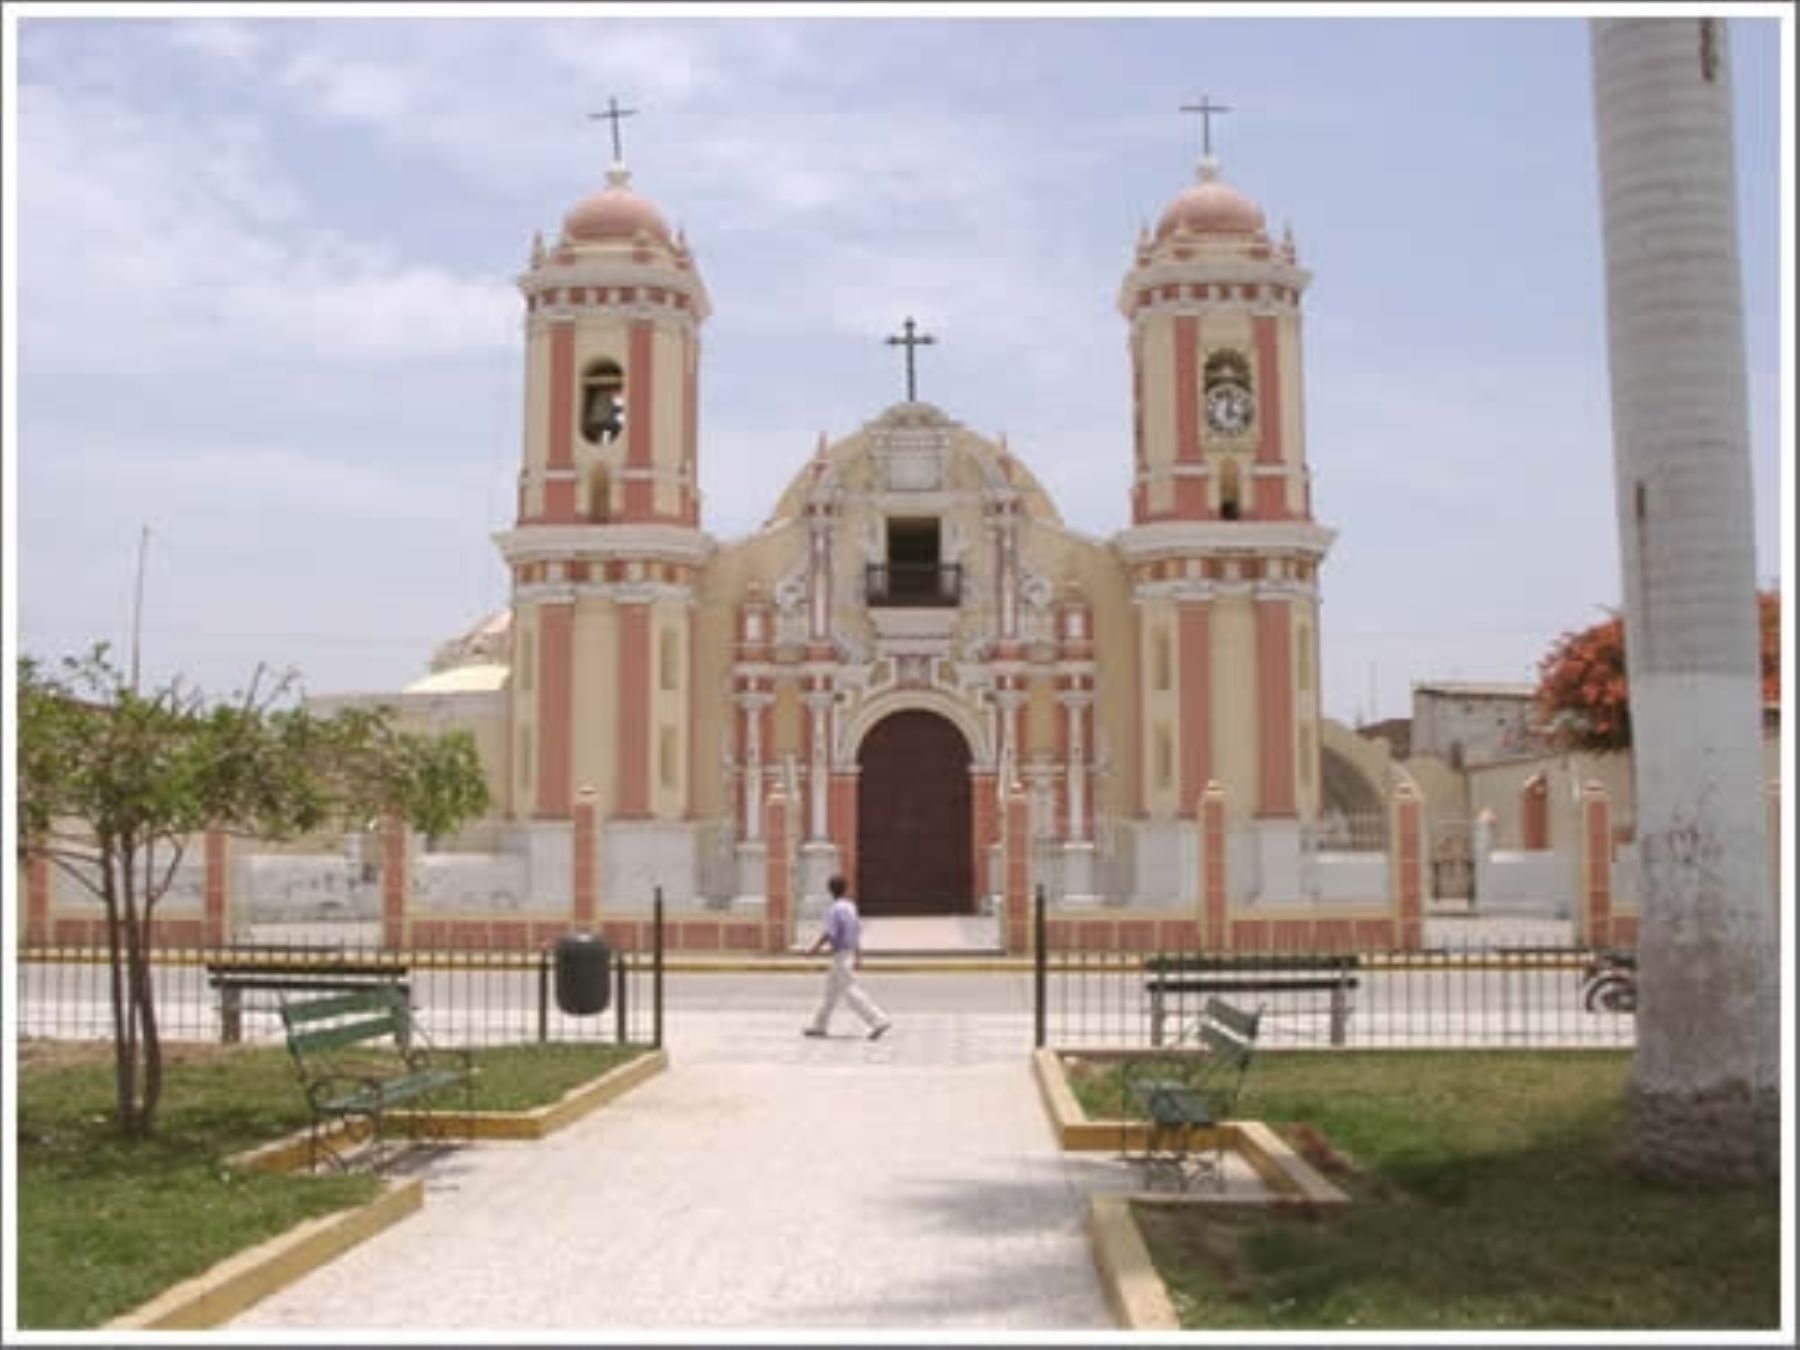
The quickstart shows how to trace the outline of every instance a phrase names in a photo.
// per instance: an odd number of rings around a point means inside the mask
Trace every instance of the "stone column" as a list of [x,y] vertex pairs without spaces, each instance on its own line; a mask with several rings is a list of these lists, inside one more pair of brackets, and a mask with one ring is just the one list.
[[1232,947],[1229,912],[1227,841],[1225,822],[1225,795],[1222,786],[1216,780],[1208,782],[1196,805],[1195,817],[1199,867],[1198,912],[1199,944],[1202,950],[1227,951]]
[[1010,954],[1018,955],[1030,952],[1032,925],[1031,916],[1030,865],[1029,797],[1015,784],[1006,795],[1004,806],[1004,909],[1007,932],[1006,949]]
[[1090,904],[1100,899],[1094,894],[1094,849],[1089,788],[1094,703],[1091,622],[1090,610],[1077,589],[1069,587],[1058,610],[1060,700],[1064,716],[1064,781],[1066,832],[1064,851],[1064,904]]
[[28,946],[48,945],[53,931],[50,914],[51,902],[51,864],[47,858],[34,855],[25,865],[25,886],[27,901],[26,942]]
[[585,785],[579,790],[573,813],[573,906],[572,921],[577,928],[591,930],[597,922],[600,910],[600,840],[596,790]]
[[1613,853],[1611,799],[1604,785],[1597,781],[1589,781],[1582,786],[1579,807],[1579,886],[1575,918],[1578,936],[1593,946],[1604,947],[1613,943]]
[[1389,802],[1389,848],[1388,853],[1390,906],[1397,948],[1416,951],[1422,944],[1422,928],[1424,885],[1424,859],[1422,807],[1416,792],[1409,784],[1402,782],[1395,787]]
[[651,681],[651,645],[654,639],[649,592],[645,591],[617,595],[615,607],[617,642],[617,703],[615,741],[616,780],[613,809],[616,819],[645,820],[651,815],[651,767],[653,712]]
[[830,833],[831,761],[831,711],[835,699],[829,674],[809,676],[810,689],[804,697],[808,712],[807,756],[808,762],[804,792],[804,819],[798,831],[801,838],[801,874],[797,888],[802,898],[824,902],[828,878],[838,869],[839,853]]
[[1062,697],[1066,721],[1067,755],[1064,778],[1067,808],[1067,837],[1064,843],[1064,905],[1096,905],[1100,898],[1095,893],[1093,876],[1095,848],[1091,835],[1087,807],[1087,745],[1086,728],[1093,701],[1091,694],[1070,692]]
[[794,910],[794,878],[790,812],[791,804],[787,794],[778,786],[767,795],[765,807],[765,835],[767,867],[765,898],[764,950],[770,953],[783,953],[791,946],[790,923]]
[[382,927],[382,945],[389,949],[404,949],[409,938],[408,905],[410,894],[410,846],[408,826],[399,816],[389,816],[383,822],[381,840],[383,862],[382,881],[383,910]]
[[1493,811],[1484,809],[1477,815],[1471,829],[1471,851],[1472,871],[1470,911],[1478,911],[1483,899],[1490,892],[1497,819]]
[[202,943],[206,945],[221,945],[230,940],[231,929],[229,907],[229,838],[224,832],[215,830],[206,832],[203,844],[204,862]]

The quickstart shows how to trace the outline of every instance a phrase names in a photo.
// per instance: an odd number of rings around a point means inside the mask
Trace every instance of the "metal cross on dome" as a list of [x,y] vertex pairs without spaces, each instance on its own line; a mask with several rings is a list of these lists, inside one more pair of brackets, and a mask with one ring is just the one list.
[[1195,113],[1201,117],[1203,129],[1203,154],[1210,157],[1212,152],[1210,133],[1210,119],[1214,114],[1231,111],[1228,105],[1212,103],[1208,95],[1203,95],[1198,105],[1183,105],[1179,110],[1185,113]]
[[619,123],[625,117],[636,115],[637,110],[619,108],[615,97],[609,96],[607,111],[587,114],[590,120],[610,120],[614,163],[623,163]]
[[914,350],[917,346],[935,344],[936,338],[927,334],[915,334],[915,320],[909,315],[903,322],[903,335],[892,335],[885,338],[886,345],[904,346],[906,350],[906,386],[908,402],[916,402],[916,386]]

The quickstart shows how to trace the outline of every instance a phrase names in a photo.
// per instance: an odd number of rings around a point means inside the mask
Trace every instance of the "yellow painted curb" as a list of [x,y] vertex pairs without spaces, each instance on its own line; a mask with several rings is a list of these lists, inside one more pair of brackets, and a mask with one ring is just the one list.
[[1090,1198],[1089,1225],[1094,1257],[1105,1295],[1119,1327],[1132,1331],[1178,1331],[1180,1327],[1174,1306],[1131,1214],[1128,1199],[1117,1195],[1096,1195]]
[[421,1208],[423,1201],[423,1181],[415,1178],[389,1183],[381,1195],[367,1205],[306,1221],[284,1234],[221,1261],[202,1274],[178,1284],[137,1309],[105,1324],[103,1330],[152,1330],[214,1328]]
[[[1059,1052],[1044,1047],[1034,1051],[1033,1067],[1053,1130],[1064,1152],[1125,1151],[1144,1148],[1144,1122],[1122,1119],[1089,1119],[1069,1085],[1063,1063],[1064,1054],[1094,1059],[1123,1057],[1130,1052],[1087,1051]],[[1244,1158],[1273,1193],[1269,1200],[1256,1203],[1332,1206],[1349,1204],[1349,1197],[1314,1169],[1263,1122],[1252,1120],[1222,1121],[1217,1128],[1225,1133],[1225,1146]],[[1186,1203],[1206,1204],[1237,1203],[1197,1197]],[[1208,1146],[1211,1141],[1203,1132],[1202,1138]]]
[[1340,1206],[1349,1204],[1349,1196],[1328,1180],[1299,1155],[1272,1129],[1262,1121],[1233,1121],[1235,1147],[1276,1194],[1278,1201],[1318,1206]]
[[562,1128],[668,1068],[667,1048],[657,1048],[565,1093],[556,1103],[522,1112],[479,1111],[471,1113],[451,1111],[395,1112],[388,1118],[396,1129],[411,1135],[446,1133],[456,1137],[483,1139],[539,1139]]

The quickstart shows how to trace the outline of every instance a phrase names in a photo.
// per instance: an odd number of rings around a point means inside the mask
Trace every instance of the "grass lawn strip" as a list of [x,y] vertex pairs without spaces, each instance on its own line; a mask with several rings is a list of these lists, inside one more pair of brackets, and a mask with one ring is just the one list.
[[[1239,1109],[1272,1124],[1354,1201],[1334,1213],[1134,1205],[1133,1212],[1185,1330],[1464,1330],[1774,1328],[1779,1322],[1780,1205],[1777,1188],[1680,1188],[1640,1182],[1618,1159],[1629,1054],[1607,1052],[1285,1053],[1260,1056]],[[1076,1072],[1071,1089],[1094,1110],[1117,1110],[1117,1090],[1098,1065]]]
[[[21,1329],[95,1328],[225,1260],[313,1219],[371,1202],[382,1184],[370,1175],[288,1176],[244,1171],[224,1161],[272,1138],[305,1131],[308,1110],[284,1048],[181,1045],[168,1046],[164,1101],[154,1138],[127,1142],[114,1132],[111,1048],[106,1045],[67,1046],[30,1042],[21,1044],[18,1103],[18,1318]],[[550,1104],[643,1050],[638,1047],[551,1045],[477,1051],[477,1108],[516,1111]]]

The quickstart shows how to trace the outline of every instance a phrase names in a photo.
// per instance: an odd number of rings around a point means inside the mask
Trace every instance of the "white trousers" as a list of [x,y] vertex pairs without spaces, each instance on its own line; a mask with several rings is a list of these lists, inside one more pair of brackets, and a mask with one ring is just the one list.
[[834,953],[827,977],[822,1001],[811,1022],[812,1029],[822,1032],[827,1030],[831,1016],[840,1000],[847,1002],[850,1008],[872,1029],[888,1022],[887,1015],[865,992],[856,977],[854,950]]

